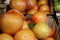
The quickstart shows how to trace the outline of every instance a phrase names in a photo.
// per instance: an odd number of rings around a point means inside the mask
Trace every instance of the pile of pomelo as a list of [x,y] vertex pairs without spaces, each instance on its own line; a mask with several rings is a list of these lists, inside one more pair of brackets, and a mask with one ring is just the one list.
[[[11,2],[10,8],[11,6],[11,10],[7,11],[7,12],[2,14],[0,18],[0,31],[1,29],[0,34],[0,40],[56,40],[53,38],[54,32],[54,30],[47,24],[48,20],[47,13],[48,15],[50,11],[48,10],[50,10],[48,6],[48,2],[47,1],[49,0],[40,0],[39,3],[37,0],[28,0],[30,1],[24,0],[11,0],[10,4]],[[45,10],[44,7],[44,6],[46,6]],[[38,2],[38,5],[36,3]],[[43,4],[44,4],[44,5],[43,6]],[[38,9],[39,9],[39,10],[38,11]],[[42,9],[42,10],[41,11],[41,9]]]

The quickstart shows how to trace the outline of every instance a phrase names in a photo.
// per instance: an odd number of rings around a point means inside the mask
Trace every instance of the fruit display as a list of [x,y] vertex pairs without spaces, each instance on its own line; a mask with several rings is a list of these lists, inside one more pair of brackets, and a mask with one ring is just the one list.
[[[10,6],[10,9],[5,12],[1,14],[0,19],[0,40],[59,40],[58,30],[57,25],[54,19],[53,20],[53,16],[50,15],[51,11],[50,7],[51,8],[48,4],[49,4],[48,0],[10,0],[10,2],[9,7],[6,7],[9,8]],[[57,38],[56,39],[56,37],[57,37]]]

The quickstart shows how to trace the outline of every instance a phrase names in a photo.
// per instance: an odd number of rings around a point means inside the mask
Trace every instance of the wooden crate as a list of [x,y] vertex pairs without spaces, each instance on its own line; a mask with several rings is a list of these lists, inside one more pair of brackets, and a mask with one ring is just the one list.
[[2,3],[2,0],[0,0],[0,3]]
[[0,4],[0,15],[5,12],[6,12],[6,5],[4,4]]
[[58,23],[59,27],[59,38],[60,36],[60,16],[56,17],[58,18],[58,22],[59,24]]
[[60,40],[59,37],[59,32],[58,34],[59,28],[56,23],[53,17],[51,16],[49,16],[48,23],[48,25],[54,29],[55,33],[53,37],[56,39],[54,40]]

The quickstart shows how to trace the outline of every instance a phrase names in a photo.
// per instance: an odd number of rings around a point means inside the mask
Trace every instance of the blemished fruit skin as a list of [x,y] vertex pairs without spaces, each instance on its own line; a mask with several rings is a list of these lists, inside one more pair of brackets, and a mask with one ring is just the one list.
[[37,38],[41,39],[45,39],[48,38],[50,32],[49,27],[46,23],[41,22],[41,23],[36,24],[33,28],[33,30]]
[[15,34],[14,40],[15,39],[16,40],[38,40],[37,37],[36,39],[32,31],[30,30],[24,29],[19,31]]
[[14,40],[12,36],[11,36],[7,34],[3,33],[1,34],[0,35],[0,40]]
[[15,10],[11,9],[13,10],[11,10],[6,13],[2,14],[1,19],[1,28],[2,32],[7,33],[13,35],[14,34],[19,30],[20,30],[23,23],[23,18],[19,11]]
[[45,22],[45,24],[48,20],[48,18],[46,14],[43,13],[45,12],[36,12],[32,17],[32,19],[34,23]]

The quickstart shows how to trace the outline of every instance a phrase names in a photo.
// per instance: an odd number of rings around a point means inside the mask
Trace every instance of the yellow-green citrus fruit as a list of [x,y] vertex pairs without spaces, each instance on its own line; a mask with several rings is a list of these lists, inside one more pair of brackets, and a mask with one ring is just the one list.
[[49,27],[46,23],[41,23],[43,22],[36,24],[33,29],[34,32],[37,37],[37,38],[42,39],[44,39],[48,38],[50,32]]

